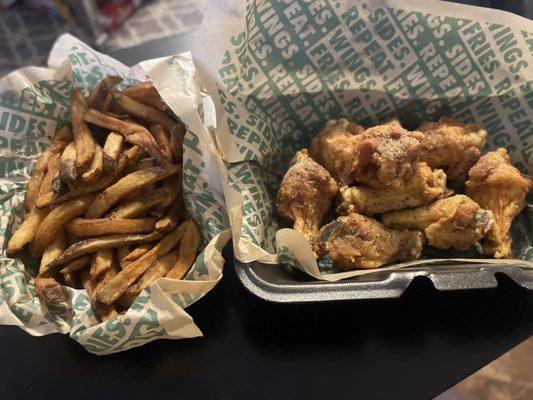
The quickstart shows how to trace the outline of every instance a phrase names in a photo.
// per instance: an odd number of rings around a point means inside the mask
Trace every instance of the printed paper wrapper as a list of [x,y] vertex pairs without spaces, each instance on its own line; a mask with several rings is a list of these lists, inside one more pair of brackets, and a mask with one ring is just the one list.
[[[218,168],[217,156],[209,128],[214,122],[213,102],[198,89],[195,70],[190,55],[183,55],[146,61],[131,69],[106,55],[100,54],[72,36],[64,35],[57,42],[51,52],[48,68],[29,67],[14,72],[0,80],[0,185],[1,207],[0,214],[2,247],[0,273],[0,324],[16,325],[33,335],[43,335],[56,332],[67,333],[91,353],[108,354],[139,346],[159,338],[179,339],[201,336],[201,331],[184,309],[199,299],[218,283],[222,275],[223,261],[221,250],[230,237]],[[47,307],[36,297],[33,279],[20,260],[8,258],[5,252],[6,243],[23,218],[23,203],[26,183],[30,176],[35,159],[48,145],[57,126],[68,120],[72,88],[81,88],[86,94],[106,75],[120,75],[128,85],[149,77],[175,114],[184,122],[188,129],[184,142],[183,185],[186,207],[201,229],[205,247],[183,281],[161,278],[141,293],[127,312],[103,323],[97,323],[85,291],[64,287],[67,302]]]
[[[489,133],[488,148],[505,147],[518,167],[525,172],[533,173],[533,68],[533,22],[509,13],[437,1],[383,0],[379,1],[341,0],[304,1],[211,1],[204,21],[203,42],[193,55],[200,74],[217,103],[217,142],[224,162],[221,168],[236,257],[243,262],[290,263],[319,279],[335,280],[376,271],[355,271],[339,274],[332,270],[320,270],[304,237],[292,229],[282,229],[273,211],[273,200],[288,163],[297,150],[307,147],[311,139],[328,119],[344,117],[368,127],[397,116],[407,128],[416,128],[422,121],[432,121],[443,115],[484,126]],[[513,233],[515,254],[527,266],[533,257],[531,242],[531,215],[524,213],[514,224]],[[468,259],[481,257],[476,251],[466,254],[430,251],[425,258]]]

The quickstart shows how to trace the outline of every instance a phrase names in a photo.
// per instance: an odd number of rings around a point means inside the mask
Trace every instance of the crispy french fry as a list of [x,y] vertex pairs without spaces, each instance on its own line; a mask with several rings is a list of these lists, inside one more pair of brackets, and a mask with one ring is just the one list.
[[172,153],[174,161],[181,164],[183,157],[183,143],[186,132],[185,126],[181,123],[177,123],[170,131],[170,146]]
[[124,154],[128,159],[127,169],[130,170],[134,169],[143,157],[147,154],[145,150],[142,147],[135,145],[124,151]]
[[71,129],[69,125],[64,125],[57,129],[52,143],[49,150],[53,152],[61,152],[68,144],[74,140],[73,134]]
[[154,230],[156,221],[154,218],[134,219],[111,219],[107,218],[95,219],[86,219],[78,218],[73,220],[66,225],[66,228],[70,234],[79,237],[87,237],[114,234],[137,233],[147,233]]
[[164,155],[170,160],[174,159],[173,158],[170,141],[170,135],[167,129],[162,125],[153,125],[150,129],[151,133],[161,149]]
[[114,210],[107,216],[112,219],[127,218],[133,218],[145,212],[168,198],[168,194],[165,190],[159,189],[151,193],[144,194],[140,197],[120,205]]
[[130,262],[135,260],[146,253],[154,247],[154,243],[146,243],[137,247],[123,257],[124,262]]
[[167,211],[165,216],[156,222],[155,226],[155,230],[163,232],[168,232],[174,229],[181,221],[185,216],[185,206],[182,201],[174,203]]
[[116,89],[114,87],[118,84],[122,82],[122,78],[115,76],[108,76],[110,77],[103,78],[94,88],[89,95],[87,101],[89,107],[97,109],[101,111],[107,111],[114,96],[113,93]]
[[137,164],[136,169],[141,170],[155,167],[156,165],[157,167],[157,160],[154,158],[148,158],[144,159],[141,159]]
[[158,181],[168,176],[168,172],[159,167],[156,167],[131,173],[121,179],[98,195],[94,201],[89,207],[85,215],[86,218],[97,218],[103,215],[108,210],[130,193],[147,185]]
[[143,82],[136,85],[127,88],[122,91],[123,94],[141,103],[148,105],[157,109],[164,112],[168,111],[168,108],[161,98],[159,94],[156,89],[151,82]]
[[46,173],[41,183],[38,198],[37,196],[36,204],[39,208],[40,199],[48,196],[55,197],[54,185],[54,181],[58,176],[60,168],[60,161],[61,153],[53,153],[50,157],[47,167]]
[[181,240],[185,230],[185,224],[182,225],[166,236],[156,245],[149,251],[128,265],[96,293],[96,298],[105,304],[110,304],[122,295],[132,283],[133,283],[144,273],[151,263],[169,253],[175,245]]
[[[44,207],[50,205],[64,202],[78,197],[98,191],[110,185],[115,179],[115,174],[110,174],[105,176],[104,176],[98,181],[92,184],[82,186],[78,188],[70,190],[70,191],[60,196],[56,196],[52,193],[42,196],[40,195],[36,204],[37,207]],[[127,166],[127,157],[121,157],[119,161],[116,172],[118,174]]]
[[63,252],[63,254],[48,265],[48,274],[52,273],[59,267],[75,259],[90,253],[105,249],[115,248],[142,243],[154,241],[162,237],[162,234],[158,232],[154,232],[149,234],[139,234],[131,235],[125,234],[104,236],[100,237],[82,240],[71,245]]
[[33,172],[28,182],[26,187],[25,202],[25,211],[28,212],[33,208],[38,197],[41,185],[43,179],[46,174],[48,162],[52,153],[48,150],[42,153],[36,162],[34,168]]
[[162,112],[155,108],[141,103],[127,96],[122,93],[116,97],[116,102],[123,111],[137,118],[153,124],[160,124],[166,127],[167,129],[171,129],[175,125],[175,121],[169,117],[166,113]]
[[71,142],[64,150],[62,154],[61,153],[59,175],[60,179],[72,185],[76,181],[78,174],[76,165],[76,161],[77,155],[75,142]]
[[162,189],[163,189],[166,195],[161,203],[161,207],[166,208],[172,205],[178,196],[181,192],[181,173],[179,173],[175,176],[171,176],[164,181],[164,185]]
[[32,255],[40,255],[46,246],[51,242],[58,231],[69,221],[83,214],[94,198],[94,195],[89,194],[59,205],[49,213],[46,216],[41,222],[30,247],[30,251]]
[[122,151],[124,143],[124,137],[119,134],[114,132],[110,132],[107,137],[104,146],[104,153],[108,155],[112,160],[117,161]]
[[83,172],[82,178],[83,182],[88,184],[93,182],[99,179],[102,173],[103,169],[103,152],[101,147],[97,144],[95,144],[94,155],[89,168],[84,174]]
[[91,265],[92,257],[91,255],[85,255],[67,264],[64,268],[60,270],[60,273],[64,274],[79,270]]
[[100,126],[105,128],[122,134],[128,142],[143,148],[150,154],[156,158],[166,170],[170,171],[174,170],[174,166],[164,155],[151,134],[145,127],[134,123],[123,121],[100,112],[94,109],[90,109],[84,116],[84,120],[89,123]]
[[143,289],[147,287],[159,278],[164,276],[178,263],[179,259],[178,252],[171,252],[152,263],[138,281],[132,285],[126,290],[125,295],[128,297],[136,297],[141,293]]
[[166,275],[167,278],[176,279],[183,279],[195,261],[201,238],[200,233],[196,224],[191,218],[186,222],[187,226],[180,245],[179,254],[179,260],[174,266]]
[[117,262],[121,269],[123,269],[126,264],[127,266],[127,261],[126,263],[125,258],[130,252],[130,247],[128,246],[124,246],[115,249],[116,256]]
[[49,208],[33,208],[27,215],[23,222],[13,234],[8,243],[7,250],[7,255],[12,256],[23,248],[25,245],[33,240],[41,223],[49,212]]
[[67,246],[67,240],[64,229],[60,229],[56,234],[52,241],[48,244],[44,250],[43,255],[41,259],[39,271],[39,276],[43,276],[45,274],[47,265],[61,255]]
[[117,315],[116,308],[112,305],[105,305],[97,301],[94,294],[96,283],[91,279],[89,270],[82,270],[81,273],[81,279],[83,287],[87,291],[89,298],[91,302],[91,306],[97,318],[99,318],[102,322],[112,318]]
[[95,141],[83,117],[86,110],[85,100],[79,90],[75,89],[73,93],[71,112],[71,118],[77,155],[76,161],[76,165],[78,168],[82,168],[90,163],[93,157],[95,150]]
[[61,286],[55,279],[51,278],[36,278],[34,282],[36,293],[39,298],[43,302],[48,305],[58,302],[64,301],[67,299],[63,293]]
[[64,274],[62,274],[65,284],[66,285],[73,288],[78,288],[78,280],[77,271],[72,271],[74,272],[68,272]]
[[112,268],[113,260],[114,253],[112,249],[105,249],[97,252],[93,255],[92,261],[90,269],[90,275],[92,279],[96,279],[100,274],[109,269]]

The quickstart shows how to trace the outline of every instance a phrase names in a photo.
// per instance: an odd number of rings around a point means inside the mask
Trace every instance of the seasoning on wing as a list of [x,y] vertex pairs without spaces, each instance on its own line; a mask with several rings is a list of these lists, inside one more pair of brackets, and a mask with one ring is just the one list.
[[290,220],[294,221],[294,229],[302,233],[316,252],[316,239],[318,235],[321,221],[332,205],[332,201],[338,191],[337,184],[326,169],[310,158],[306,150],[302,150],[297,153],[283,179],[276,200],[276,208],[279,215]]
[[417,129],[425,134],[425,149],[421,155],[420,160],[428,163],[431,168],[441,168],[445,170],[449,180],[457,180],[460,176],[465,175],[473,164],[478,160],[481,155],[481,150],[485,144],[487,133],[484,129],[472,124],[465,124],[452,118],[442,117],[436,122],[425,122]]
[[394,229],[410,229],[423,230],[431,246],[441,249],[448,249],[452,247],[457,250],[462,251],[466,250],[480,240],[489,230],[493,223],[492,212],[482,208],[475,202],[465,195],[456,195],[448,198],[439,200],[429,205],[416,208],[389,212],[382,217],[383,224]]
[[388,187],[380,190],[365,186],[343,187],[340,188],[340,198],[341,202],[337,210],[338,213],[346,214],[354,212],[366,215],[380,214],[390,211],[415,207],[427,204],[445,195],[446,189],[446,174],[441,170],[432,170],[424,163],[420,163],[416,173],[410,178],[399,188]]
[[337,268],[348,270],[357,268],[372,269],[394,261],[403,261],[414,260],[420,257],[424,244],[424,237],[421,231],[396,230],[388,229],[376,220],[352,212],[349,216],[341,216],[321,229],[319,239],[320,250],[321,254],[328,254]]
[[356,153],[357,153],[360,140],[357,136],[364,132],[364,128],[345,119],[330,120],[312,141],[309,150],[309,155],[316,161],[327,169],[336,181],[343,185],[347,185],[353,182],[353,176],[357,163]]
[[485,254],[499,258],[508,258],[512,256],[511,247],[511,239],[509,231],[513,220],[525,206],[527,193],[533,186],[533,181],[522,176],[518,170],[510,164],[510,158],[505,149],[501,148],[483,155],[479,160],[469,171],[469,178],[466,184],[466,193],[482,207],[492,211],[494,218],[494,224],[482,242],[483,250]]

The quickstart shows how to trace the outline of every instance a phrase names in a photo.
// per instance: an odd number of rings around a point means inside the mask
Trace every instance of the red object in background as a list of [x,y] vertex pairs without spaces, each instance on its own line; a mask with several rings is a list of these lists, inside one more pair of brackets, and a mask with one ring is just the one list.
[[99,6],[98,9],[99,13],[98,20],[102,25],[103,29],[108,32],[112,31],[121,25],[133,12],[137,8],[142,4],[142,0],[122,0],[120,1],[116,1],[104,2],[105,4]]

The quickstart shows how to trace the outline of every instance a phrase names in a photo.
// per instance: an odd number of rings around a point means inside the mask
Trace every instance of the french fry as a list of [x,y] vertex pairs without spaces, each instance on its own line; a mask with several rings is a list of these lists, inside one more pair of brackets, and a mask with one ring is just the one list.
[[34,168],[33,172],[27,184],[26,188],[25,201],[24,203],[26,212],[29,212],[34,206],[38,197],[41,185],[42,182],[47,170],[47,166],[52,153],[48,150],[42,153],[36,162]]
[[96,298],[104,304],[110,304],[122,295],[132,283],[133,283],[144,273],[151,263],[169,253],[175,245],[180,241],[183,236],[185,229],[185,224],[182,225],[166,236],[156,245],[149,251],[128,265],[104,286],[96,292]]
[[49,212],[49,208],[33,208],[27,215],[23,222],[13,234],[8,243],[7,250],[7,255],[12,256],[23,248],[25,245],[33,240],[41,223]]
[[174,166],[164,155],[151,134],[145,127],[135,123],[123,121],[100,112],[94,109],[91,109],[85,113],[84,120],[89,123],[100,126],[119,133],[123,135],[127,141],[132,144],[137,145],[143,148],[154,157],[159,160],[161,164],[166,170],[170,171],[174,170]]
[[174,120],[169,117],[166,113],[162,112],[155,108],[141,103],[123,94],[121,94],[116,97],[116,102],[120,109],[130,115],[153,124],[160,124],[164,126],[168,129],[171,129],[175,124]]
[[67,246],[67,240],[64,229],[60,229],[56,234],[52,241],[48,244],[44,250],[43,255],[41,259],[39,271],[39,276],[43,276],[45,274],[47,265],[61,255]]
[[97,301],[94,295],[96,284],[91,278],[89,270],[82,270],[81,273],[81,279],[83,288],[87,291],[89,298],[91,302],[91,307],[97,318],[101,321],[105,321],[112,318],[117,315],[116,308],[112,305],[105,305]]
[[76,164],[76,160],[77,156],[76,145],[74,141],[68,144],[61,155],[60,162],[59,176],[62,181],[70,183],[70,186],[76,182],[78,175]]
[[63,293],[61,286],[55,279],[51,278],[36,278],[34,282],[36,293],[37,295],[45,304],[50,305],[57,302],[61,302],[67,300]]
[[146,253],[154,247],[154,243],[146,243],[137,247],[130,252],[127,253],[122,259],[126,262],[130,262],[135,260]]
[[92,279],[96,279],[101,274],[108,269],[112,268],[113,260],[114,253],[112,249],[105,249],[97,252],[93,255],[92,261],[90,269],[90,275]]
[[168,111],[168,108],[161,98],[159,94],[156,89],[151,82],[143,82],[136,85],[127,88],[122,91],[122,93],[132,99],[155,108],[160,111],[164,112]]
[[179,260],[174,266],[166,275],[167,278],[176,279],[183,279],[195,261],[200,243],[201,236],[196,223],[191,219],[190,219],[184,223],[187,225],[180,245],[179,254]]
[[91,265],[92,260],[92,256],[91,255],[87,255],[76,259],[68,264],[62,269],[61,268],[60,273],[65,274],[79,270],[80,270],[90,265]]
[[164,190],[160,189],[150,193],[144,194],[138,198],[122,204],[118,206],[115,210],[108,214],[108,217],[112,219],[129,218],[133,218],[142,214],[163,201],[168,198],[168,193]]
[[124,137],[119,134],[114,132],[110,132],[107,137],[104,146],[104,150],[103,148],[104,153],[108,155],[112,160],[117,161],[122,151],[124,143]]
[[130,170],[134,169],[143,157],[147,154],[145,150],[142,147],[135,145],[125,150],[123,154],[127,157],[128,161],[127,165],[127,169]]
[[151,168],[157,166],[158,163],[156,159],[154,158],[144,158],[146,159],[141,159],[137,164],[136,169],[141,170]]
[[147,233],[154,230],[156,221],[154,218],[134,219],[111,219],[107,218],[95,219],[86,219],[78,218],[73,220],[66,225],[66,228],[70,234],[79,237],[87,237],[113,234],[140,233]]
[[[88,194],[98,191],[110,185],[115,179],[115,174],[109,174],[102,177],[99,181],[73,189],[62,195],[56,197],[53,193],[42,196],[40,195],[36,204],[37,207],[43,207],[67,201]],[[119,159],[119,163],[117,167],[116,174],[120,173],[127,165],[127,157],[123,157]]]
[[89,107],[97,109],[101,111],[107,111],[112,102],[113,97],[114,97],[113,93],[116,89],[114,88],[117,84],[121,83],[123,79],[117,76],[108,76],[110,77],[103,78],[94,88],[89,95],[87,101]]
[[90,253],[105,249],[116,248],[131,245],[154,241],[162,237],[162,234],[158,232],[152,232],[152,233],[143,235],[143,234],[128,235],[126,234],[105,236],[82,240],[71,245],[63,252],[63,254],[48,265],[48,274],[52,274],[59,267],[75,259]]
[[62,274],[65,285],[66,285],[73,288],[78,288],[78,278],[77,271],[72,271],[74,272],[68,272],[64,274]]
[[95,150],[95,141],[86,123],[83,118],[86,110],[85,100],[79,90],[75,89],[73,93],[71,109],[71,118],[77,155],[76,161],[76,165],[78,168],[82,168],[90,163],[93,157]]
[[40,224],[30,247],[31,254],[35,256],[41,254],[46,246],[51,242],[58,231],[69,221],[83,214],[94,199],[94,195],[89,194],[59,205],[46,215]]
[[89,168],[84,174],[83,172],[82,178],[83,182],[88,184],[94,182],[99,179],[102,173],[103,169],[103,152],[101,147],[97,144],[95,144],[95,148],[94,155]]
[[56,196],[54,189],[54,181],[58,177],[60,168],[60,161],[61,153],[53,153],[50,157],[47,167],[46,173],[41,183],[38,196],[35,204],[40,208],[39,204],[42,198],[49,196],[54,197]]
[[163,277],[178,263],[179,259],[178,252],[172,252],[162,257],[150,265],[143,275],[139,279],[139,280],[128,288],[125,293],[125,297],[137,297],[142,291],[144,289],[161,277]]
[[127,261],[126,263],[125,258],[130,252],[130,247],[128,246],[124,246],[115,249],[116,256],[117,262],[121,269],[123,269],[126,264],[127,266]]
[[149,129],[164,155],[170,160],[174,159],[173,158],[170,141],[170,135],[167,129],[163,125],[154,125]]
[[54,138],[49,149],[53,153],[59,152],[63,151],[68,144],[74,140],[73,134],[71,129],[69,125],[64,125],[57,129],[55,133]]
[[183,143],[186,132],[185,126],[181,123],[177,123],[170,131],[170,146],[172,153],[174,161],[181,164],[183,157]]
[[134,172],[127,175],[111,186],[110,186],[97,196],[93,203],[89,207],[85,215],[86,218],[97,218],[103,215],[108,210],[130,193],[147,185],[158,181],[168,176],[168,172],[159,167],[151,168]]
[[165,194],[165,198],[162,200],[161,205],[163,208],[167,208],[173,204],[175,200],[181,192],[181,174],[177,174],[176,176],[171,176],[164,181],[164,185],[162,189],[164,190]]
[[167,211],[165,216],[156,222],[155,226],[155,230],[163,232],[168,232],[174,229],[181,221],[185,216],[185,206],[182,201],[174,203]]

